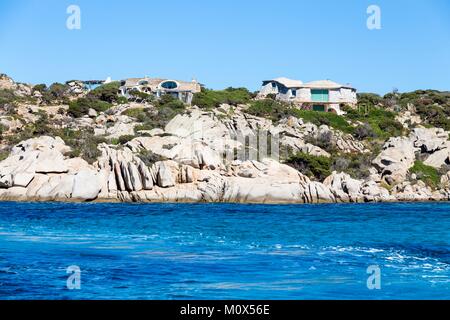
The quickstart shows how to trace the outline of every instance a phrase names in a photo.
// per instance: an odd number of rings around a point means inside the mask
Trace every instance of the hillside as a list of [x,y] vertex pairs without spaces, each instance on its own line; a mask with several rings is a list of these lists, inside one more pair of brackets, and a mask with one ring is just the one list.
[[358,108],[344,107],[345,115],[302,110],[269,98],[260,100],[245,88],[229,88],[221,91],[205,90],[194,96],[193,106],[186,105],[170,96],[164,96],[159,100],[145,93],[136,93],[128,100],[118,94],[118,83],[110,83],[86,93],[80,82],[74,81],[50,86],[19,84],[5,75],[0,75],[0,200],[73,201],[146,201],[294,203],[450,200],[450,93],[428,90],[405,93],[394,92],[383,96],[368,93],[359,95]]

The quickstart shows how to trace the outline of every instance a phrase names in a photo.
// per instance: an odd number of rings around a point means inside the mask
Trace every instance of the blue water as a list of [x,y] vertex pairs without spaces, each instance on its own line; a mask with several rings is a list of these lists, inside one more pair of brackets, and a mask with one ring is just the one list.
[[[116,204],[0,203],[0,299],[350,299],[450,299],[450,204],[437,203],[421,204],[297,205],[280,206],[217,204]],[[81,268],[81,290],[68,290],[66,268],[72,264]],[[367,286],[367,267],[377,264],[381,271],[381,290],[369,290]]]

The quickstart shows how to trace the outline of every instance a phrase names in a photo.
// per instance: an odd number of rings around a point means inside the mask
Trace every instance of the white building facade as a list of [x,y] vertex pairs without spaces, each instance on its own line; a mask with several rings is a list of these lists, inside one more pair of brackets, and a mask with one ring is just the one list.
[[357,90],[349,85],[344,85],[328,80],[315,81],[304,83],[302,81],[285,78],[278,78],[264,81],[259,94],[260,99],[273,94],[277,100],[294,103],[298,105],[303,109],[328,112],[333,112],[338,114],[342,114],[341,106],[346,105],[355,107],[357,103]]
[[181,101],[188,104],[191,104],[194,94],[201,92],[201,84],[195,80],[189,82],[176,80],[153,78],[146,77],[142,78],[131,78],[122,81],[120,89],[122,95],[129,98],[134,90],[152,95],[159,99],[162,95],[168,94]]

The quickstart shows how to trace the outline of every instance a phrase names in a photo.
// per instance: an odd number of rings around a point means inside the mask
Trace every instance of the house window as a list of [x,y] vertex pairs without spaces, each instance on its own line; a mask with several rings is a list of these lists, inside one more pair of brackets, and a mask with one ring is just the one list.
[[325,110],[325,106],[323,105],[313,105],[312,109],[313,111],[317,111],[324,112]]
[[292,90],[292,95],[293,97],[297,97],[297,90]]
[[161,87],[165,89],[176,89],[178,86],[176,82],[174,81],[166,81],[161,84]]
[[283,94],[287,94],[289,90],[289,89],[283,86],[281,86],[279,90],[280,93]]
[[312,89],[311,92],[312,101],[315,102],[328,102],[329,100],[329,92],[328,90],[318,89]]
[[274,82],[272,82],[272,88],[276,88],[277,86],[278,85]]

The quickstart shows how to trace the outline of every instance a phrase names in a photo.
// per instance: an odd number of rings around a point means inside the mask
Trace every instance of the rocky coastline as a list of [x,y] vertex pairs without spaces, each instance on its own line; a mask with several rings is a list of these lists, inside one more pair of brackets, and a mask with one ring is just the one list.
[[[289,116],[276,121],[246,113],[246,105],[225,105],[213,110],[204,110],[195,106],[187,107],[185,111],[176,115],[163,127],[150,130],[140,130],[139,135],[135,134],[138,123],[134,117],[125,115],[127,110],[153,108],[152,104],[126,103],[118,104],[106,112],[91,110],[84,117],[74,118],[66,115],[67,106],[43,107],[38,104],[20,103],[16,105],[19,118],[3,114],[0,121],[7,128],[6,135],[15,135],[28,123],[36,123],[42,110],[51,116],[52,124],[81,131],[91,128],[96,136],[107,136],[112,139],[132,135],[126,142],[119,144],[102,142],[97,145],[98,153],[93,161],[89,162],[81,156],[73,153],[73,149],[62,137],[42,134],[13,144],[0,164],[0,201],[119,202],[186,202],[286,204],[327,203],[354,203],[414,201],[450,201],[450,171],[442,175],[438,186],[432,187],[410,170],[419,158],[428,166],[438,168],[450,164],[450,147],[449,132],[439,128],[415,125],[407,135],[388,138],[374,157],[367,177],[358,179],[345,172],[332,171],[324,180],[317,180],[285,162],[280,155],[261,157],[256,149],[257,157],[227,157],[247,148],[236,136],[249,137],[263,131],[276,141],[278,147],[318,157],[330,157],[330,152],[312,143],[310,137],[327,135],[338,152],[364,155],[370,152],[366,142],[326,125],[317,125],[298,117]],[[11,81],[12,89],[20,91],[21,96],[33,95],[33,91],[24,85],[14,87]]]

